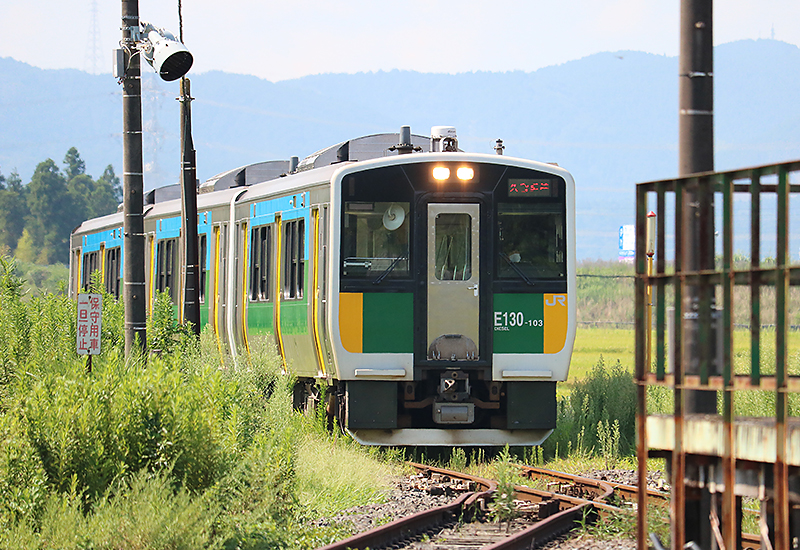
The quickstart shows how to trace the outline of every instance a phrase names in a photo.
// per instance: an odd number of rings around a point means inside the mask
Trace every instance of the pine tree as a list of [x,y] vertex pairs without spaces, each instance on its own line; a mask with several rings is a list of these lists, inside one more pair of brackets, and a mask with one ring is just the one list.
[[22,233],[28,211],[25,193],[25,189],[22,185],[19,175],[13,170],[7,179],[0,174],[0,250],[9,253],[15,250]]
[[71,147],[66,154],[63,162],[65,166],[65,175],[68,182],[75,177],[86,173],[85,162],[82,160],[78,151],[75,147]]
[[103,182],[107,184],[111,190],[114,201],[118,204],[122,201],[122,188],[119,177],[116,176],[113,166],[110,163],[105,169],[102,176],[96,182]]
[[38,164],[28,187],[27,201],[30,213],[26,227],[31,236],[33,247],[41,249],[37,259],[38,263],[66,262],[68,258],[68,241],[72,219],[70,213],[75,207],[68,192],[65,178],[51,158]]
[[68,180],[67,185],[67,191],[74,209],[67,216],[69,219],[68,225],[73,228],[83,221],[94,216],[89,205],[90,199],[95,190],[95,182],[87,174],[79,174]]

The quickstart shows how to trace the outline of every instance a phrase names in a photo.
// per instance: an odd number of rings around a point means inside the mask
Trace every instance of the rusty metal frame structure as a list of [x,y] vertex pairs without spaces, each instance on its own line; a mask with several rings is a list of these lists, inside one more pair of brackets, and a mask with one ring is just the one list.
[[[762,548],[791,549],[790,529],[799,530],[797,506],[792,514],[789,491],[790,466],[787,462],[787,401],[789,392],[800,392],[800,377],[788,374],[787,323],[789,286],[800,285],[800,265],[790,266],[789,245],[789,199],[800,194],[800,184],[790,184],[790,174],[800,172],[800,160],[731,171],[701,173],[679,178],[638,184],[636,200],[636,325],[635,376],[637,383],[637,445],[640,488],[646,485],[648,456],[666,456],[671,475],[672,548],[681,549],[686,542],[687,520],[683,512],[692,475],[709,464],[719,482],[714,493],[710,517],[706,519],[716,548],[741,548],[741,499],[736,492],[744,476],[737,468],[755,467],[740,456],[738,430],[745,420],[734,416],[734,400],[737,390],[757,390],[775,393],[775,416],[767,422],[775,435],[774,463],[761,464],[761,476],[771,468],[773,491],[769,509],[775,524],[766,541],[762,509]],[[715,228],[722,237],[722,257],[711,271],[687,271],[682,264],[682,246],[686,221],[682,219],[683,204],[691,192],[699,199],[700,214],[714,218],[714,197],[721,195],[722,227]],[[721,416],[703,419],[722,433],[716,454],[701,456],[688,447],[697,447],[686,434],[687,423],[692,420],[685,407],[685,393],[690,389],[723,391]],[[733,369],[734,322],[733,318],[734,286],[749,286],[752,311],[750,318],[750,374],[738,376]],[[672,447],[654,450],[649,439],[653,418],[647,411],[647,389],[651,384],[672,388],[675,409],[667,424]],[[682,298],[688,286],[700,287],[701,304],[697,314],[701,358],[699,374],[688,375],[683,371],[687,362]],[[763,373],[760,354],[762,334],[760,288],[774,285],[776,294],[774,375]],[[747,194],[750,200],[750,265],[745,269],[734,269],[734,195]],[[761,263],[762,197],[768,193],[777,197],[776,256],[774,266]],[[647,213],[654,203],[657,217],[655,273],[648,273],[646,249]],[[638,549],[647,549],[647,492],[639,490]],[[667,197],[674,197],[674,257],[666,258]],[[655,307],[655,345],[652,351],[647,343],[648,289],[652,294]],[[713,346],[712,315],[720,315],[715,322],[723,324],[716,334],[722,337],[719,376],[713,367],[719,344]],[[667,306],[674,306],[674,324],[671,341],[667,342]],[[672,372],[667,372],[667,346],[672,346]],[[674,296],[667,305],[667,290],[671,288]],[[798,469],[794,464],[791,477],[795,483]],[[721,295],[721,303],[715,305],[713,297]],[[777,183],[761,183],[766,176]]]

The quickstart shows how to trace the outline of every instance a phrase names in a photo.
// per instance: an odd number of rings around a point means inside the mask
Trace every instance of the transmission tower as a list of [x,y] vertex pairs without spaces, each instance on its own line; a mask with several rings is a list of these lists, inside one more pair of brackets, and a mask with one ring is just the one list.
[[170,139],[167,131],[159,123],[159,113],[163,108],[165,100],[168,94],[166,90],[160,86],[160,83],[151,76],[146,76],[141,79],[142,85],[142,100],[144,105],[143,112],[149,113],[149,118],[143,118],[143,147],[145,157],[149,159],[144,168],[147,179],[146,185],[148,188],[159,187],[169,184],[171,177],[164,169],[160,162],[159,153]]
[[98,20],[98,4],[97,0],[91,0],[90,7],[90,21],[89,34],[87,42],[85,61],[85,70],[93,74],[98,74],[98,69],[100,54],[100,34]]

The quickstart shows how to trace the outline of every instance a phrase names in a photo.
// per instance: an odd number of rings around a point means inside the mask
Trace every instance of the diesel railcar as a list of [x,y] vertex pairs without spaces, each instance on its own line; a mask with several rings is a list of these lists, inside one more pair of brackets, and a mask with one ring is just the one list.
[[[566,381],[575,334],[575,185],[571,174],[558,166],[499,155],[460,152],[453,128],[434,127],[431,138],[403,132],[354,138],[299,160],[258,163],[224,173],[198,186],[201,318],[235,357],[248,351],[249,342],[258,337],[274,338],[287,371],[298,377],[297,396],[326,398],[329,412],[361,443],[375,445],[531,445],[540,444],[556,426],[556,382]],[[147,294],[150,308],[156,291],[169,291],[180,313],[182,283],[180,203],[177,186],[149,192],[145,208]],[[108,292],[119,296],[123,252],[121,212],[82,223],[71,236],[71,293],[86,289],[91,271],[100,270]]]

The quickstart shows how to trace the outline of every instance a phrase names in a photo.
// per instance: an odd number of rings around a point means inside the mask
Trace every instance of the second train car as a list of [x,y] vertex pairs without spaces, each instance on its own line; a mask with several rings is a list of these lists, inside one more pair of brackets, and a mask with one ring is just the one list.
[[[406,126],[400,133],[379,134],[345,141],[301,160],[263,162],[222,173],[199,186],[198,215],[200,262],[201,323],[209,325],[234,356],[246,352],[253,338],[273,338],[287,370],[297,378],[298,395],[323,396],[343,427],[359,442],[372,445],[537,445],[546,439],[556,423],[556,384],[567,379],[575,332],[575,184],[569,172],[555,165],[499,155],[460,152],[453,127],[433,127],[431,137],[412,135]],[[180,311],[182,287],[180,198],[176,186],[150,192],[145,209],[147,302],[151,305],[156,291],[169,291]],[[119,296],[123,247],[121,212],[85,222],[71,234],[71,293],[84,291],[92,271],[101,270],[107,291]]]

